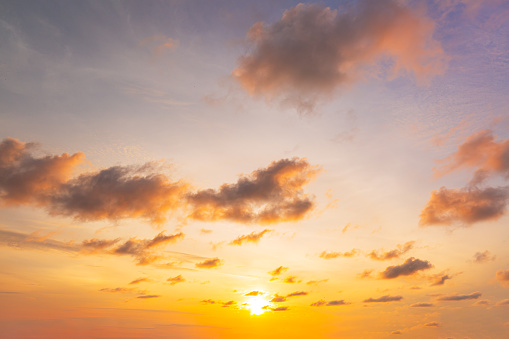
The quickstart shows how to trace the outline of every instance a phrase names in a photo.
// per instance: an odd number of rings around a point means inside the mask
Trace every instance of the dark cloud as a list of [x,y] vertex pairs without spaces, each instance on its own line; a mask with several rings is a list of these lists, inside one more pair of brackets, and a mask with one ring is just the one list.
[[140,295],[142,296],[138,296],[137,298],[142,299],[149,299],[162,297],[159,295]]
[[123,243],[119,243],[119,239],[110,240],[92,239],[83,241],[81,245],[81,252],[87,254],[98,253],[102,253],[120,255],[129,255],[133,257],[137,260],[137,265],[147,265],[161,258],[153,252],[154,250],[159,247],[178,241],[184,237],[183,233],[179,233],[171,235],[166,235],[162,231],[152,239],[143,239],[131,238]]
[[402,332],[398,330],[391,332],[392,335],[398,335],[402,334]]
[[263,295],[264,293],[265,292],[257,291],[252,291],[244,295],[247,296],[254,296]]
[[361,252],[357,249],[352,249],[351,251],[345,252],[329,252],[325,251],[321,253],[320,253],[319,257],[325,259],[333,259],[339,257],[352,257],[357,255]]
[[428,322],[430,323],[426,323],[425,326],[430,327],[438,327],[441,325],[437,322]]
[[273,311],[288,311],[289,309],[289,307],[285,306],[278,306],[280,307],[272,308],[270,309]]
[[494,261],[496,257],[493,255],[487,250],[483,251],[485,252],[476,252],[474,255],[474,259],[472,260],[476,263],[481,263],[489,261]]
[[138,284],[142,282],[146,282],[150,281],[150,279],[146,277],[142,277],[144,278],[139,278],[134,280],[130,282],[129,281],[129,285],[131,285]]
[[222,260],[218,258],[211,258],[213,259],[208,259],[201,262],[195,264],[196,267],[201,268],[212,268],[217,267],[223,264],[223,260]]
[[431,281],[432,281],[431,286],[439,286],[444,285],[445,281],[453,278],[448,274],[440,273],[441,274],[436,274],[430,277]]
[[247,235],[243,235],[238,237],[234,240],[229,243],[231,245],[241,245],[248,242],[258,243],[259,241],[266,233],[271,232],[271,230],[267,229],[264,230],[259,232],[255,231]]
[[308,292],[302,291],[295,291],[297,292],[293,292],[287,295],[286,297],[288,297],[303,296],[308,295]]
[[420,216],[420,225],[449,225],[455,223],[461,223],[469,225],[478,222],[498,219],[505,214],[507,201],[509,197],[509,192],[507,187],[492,188],[490,187],[482,189],[474,187],[459,189],[448,189],[444,187],[432,192],[431,197]]
[[294,158],[280,160],[272,163],[266,168],[254,171],[248,176],[243,176],[234,184],[224,184],[217,190],[210,189],[202,190],[188,195],[187,199],[192,211],[190,218],[203,221],[226,220],[245,223],[254,223],[265,224],[303,219],[314,207],[313,198],[303,193],[302,187],[317,175],[320,171],[316,166],[312,166],[304,159]]
[[170,285],[174,285],[178,283],[184,282],[186,281],[185,278],[182,277],[182,275],[178,275],[174,277],[172,277],[167,279],[168,282],[170,282]]
[[419,307],[417,308],[426,307],[433,307],[434,305],[435,304],[422,302],[420,303],[411,304],[410,307]]
[[401,296],[394,296],[387,295],[377,298],[372,298],[366,299],[362,302],[367,303],[381,303],[388,302],[399,301],[403,299],[403,297]]
[[507,270],[506,270],[501,269],[496,272],[496,279],[501,282],[501,284],[508,286],[509,286],[509,269]]
[[285,11],[280,20],[270,25],[260,22],[252,26],[247,35],[247,40],[251,46],[250,52],[240,58],[238,67],[231,73],[251,95],[264,97],[270,101],[274,99],[291,105],[301,113],[312,113],[318,100],[332,97],[341,88],[347,87],[360,78],[367,67],[376,65],[378,59],[389,56],[394,62],[393,72],[405,71],[413,73],[420,78],[442,72],[445,66],[445,58],[439,43],[433,39],[433,23],[422,10],[414,10],[404,6],[394,0],[361,0],[354,5],[337,10],[318,4],[300,4]]
[[404,264],[398,265],[390,266],[385,269],[380,275],[382,279],[391,279],[396,278],[400,276],[404,276],[411,275],[419,271],[432,268],[433,267],[430,262],[417,259],[412,257],[405,260]]
[[479,292],[474,292],[474,293],[463,295],[456,294],[452,295],[447,295],[438,297],[437,300],[442,301],[457,301],[475,299],[477,299],[483,294]]
[[347,305],[351,303],[348,303],[343,300],[335,300],[327,302],[326,306],[334,306]]
[[367,255],[372,259],[381,261],[386,260],[390,260],[392,259],[399,258],[406,253],[412,249],[415,242],[416,241],[410,241],[403,244],[398,244],[396,249],[394,249],[389,251],[379,250],[374,250]]

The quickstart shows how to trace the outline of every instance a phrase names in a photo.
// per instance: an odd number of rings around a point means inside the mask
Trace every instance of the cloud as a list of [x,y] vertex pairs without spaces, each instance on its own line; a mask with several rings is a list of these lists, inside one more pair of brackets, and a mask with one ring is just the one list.
[[134,280],[130,282],[129,281],[129,285],[138,284],[142,282],[146,282],[150,281],[150,279],[146,277],[142,277],[144,278],[139,278]]
[[223,260],[222,260],[218,258],[214,258],[212,259],[208,259],[201,262],[195,264],[196,267],[201,268],[212,268],[220,266],[223,264]]
[[236,305],[237,303],[236,301],[230,300],[231,301],[224,302],[222,303],[222,307],[227,307]]
[[398,335],[402,334],[402,332],[398,330],[391,332],[392,335]]
[[509,286],[509,269],[507,270],[506,270],[501,269],[496,272],[496,280],[500,281],[502,285],[504,285]]
[[79,252],[80,248],[76,245],[72,243],[59,241],[50,239],[46,239],[42,241],[30,241],[30,234],[26,234],[22,233],[4,230],[0,229],[0,245],[12,247],[27,248],[42,250],[55,250],[73,253]]
[[269,301],[272,302],[286,302],[287,300],[285,296],[281,296],[277,294],[275,294],[275,296]]
[[42,206],[43,207],[48,206],[48,202],[54,194],[60,190],[62,185],[69,179],[75,167],[84,161],[84,153],[76,153],[72,155],[65,153],[61,155],[47,156],[36,158],[30,153],[37,146],[33,143],[25,143],[13,138],[5,138],[0,144],[0,204],[9,206],[28,205]]
[[302,281],[300,280],[295,276],[287,276],[283,281],[286,283],[299,283]]
[[168,282],[170,282],[170,285],[174,285],[178,283],[180,283],[186,281],[185,278],[182,277],[182,275],[178,275],[174,277],[172,277],[167,279]]
[[321,253],[320,253],[319,257],[325,259],[333,259],[339,257],[352,257],[357,255],[361,252],[357,249],[352,249],[351,251],[347,252],[330,252],[324,251]]
[[252,26],[246,36],[251,48],[248,53],[239,59],[238,66],[232,73],[234,78],[253,96],[261,96],[270,101],[275,99],[295,107],[301,113],[312,113],[318,101],[332,97],[339,89],[347,87],[362,77],[362,71],[384,57],[390,57],[393,62],[393,72],[406,71],[414,74],[421,79],[428,76],[441,73],[445,67],[445,58],[439,43],[432,38],[434,24],[422,10],[405,7],[395,0],[360,0],[356,5],[337,10],[318,4],[300,4],[285,11],[280,20],[270,25],[260,22]]
[[254,296],[263,295],[264,293],[265,292],[257,291],[252,291],[244,295],[247,296]]
[[453,294],[455,295],[447,295],[439,297],[437,300],[442,301],[457,301],[475,299],[477,299],[483,294],[479,292],[474,292],[474,293],[463,295]]
[[241,245],[248,242],[258,243],[259,241],[263,236],[265,234],[272,231],[273,230],[265,229],[263,231],[257,232],[255,231],[247,235],[243,235],[238,237],[234,240],[229,243],[231,245]]
[[159,295],[140,295],[142,296],[138,296],[137,298],[142,299],[149,299],[162,297]]
[[483,130],[468,137],[463,144],[459,146],[456,152],[444,160],[449,162],[441,168],[436,170],[436,175],[441,176],[449,173],[455,170],[465,168],[474,167],[476,170],[470,184],[475,185],[481,184],[485,179],[494,174],[498,174],[503,176],[509,180],[509,139],[497,142],[491,130]]
[[417,259],[411,257],[406,260],[403,264],[399,265],[389,266],[380,274],[382,279],[393,279],[402,276],[411,275],[421,270],[429,269],[433,267],[430,262]]
[[350,304],[348,303],[343,300],[335,300],[327,302],[326,306],[334,306],[346,305]]
[[199,302],[206,304],[214,304],[217,302],[211,299],[205,299],[207,300],[202,300]]
[[498,219],[505,214],[506,204],[509,197],[508,187],[491,188],[491,187],[482,189],[474,187],[459,189],[448,189],[443,187],[438,190],[432,191],[430,199],[420,215],[420,225],[450,225],[454,223],[462,223],[468,225],[478,222]]
[[422,302],[420,303],[411,304],[410,307],[419,307],[417,308],[426,307],[433,307],[434,305],[435,304]]
[[217,190],[210,189],[202,190],[188,195],[187,200],[192,210],[189,218],[205,221],[228,220],[237,222],[267,224],[286,221],[293,221],[302,219],[314,208],[313,198],[303,193],[302,187],[315,177],[321,171],[318,167],[310,165],[306,159],[292,158],[294,159],[283,159],[272,163],[266,168],[256,170],[248,176],[243,176],[234,184],[224,184]]
[[509,306],[509,299],[504,299],[496,303],[496,306]]
[[286,297],[288,297],[303,296],[308,295],[308,292],[302,291],[296,291],[298,292],[293,292],[287,295]]
[[373,271],[372,269],[367,269],[362,272],[358,274],[357,275],[358,278],[363,279],[372,277],[372,275],[371,275]]
[[451,276],[447,274],[439,273],[441,274],[436,274],[430,277],[430,278],[432,281],[431,286],[439,286],[444,285],[445,281],[453,278]]
[[326,301],[322,300],[315,302],[311,304],[310,305],[310,306],[317,307],[323,306],[326,305]]
[[430,323],[426,323],[425,326],[430,327],[438,327],[441,325],[437,322],[428,322]]
[[385,252],[382,250],[374,250],[367,255],[372,259],[381,261],[386,260],[390,260],[395,258],[399,258],[413,248],[415,241],[410,241],[403,244],[399,244],[397,245],[397,249],[395,249]]
[[330,279],[324,279],[320,280],[311,280],[305,283],[308,285],[318,285],[318,284],[327,282]]
[[489,261],[494,261],[496,257],[493,255],[487,250],[483,251],[485,252],[476,252],[474,255],[474,259],[472,260],[476,263],[481,263]]
[[271,276],[275,277],[280,275],[288,270],[288,267],[279,266],[279,267],[267,273],[271,275]]
[[172,243],[184,238],[184,234],[181,232],[171,235],[165,235],[164,230],[151,239],[143,239],[131,238],[123,243],[119,243],[120,239],[107,240],[95,239],[84,240],[81,245],[81,252],[87,254],[102,253],[120,255],[132,255],[137,261],[137,265],[147,265],[161,258],[154,254],[154,249],[161,247],[167,244]]
[[491,303],[490,302],[489,300],[480,300],[476,302],[472,305],[481,306],[487,306]]
[[116,288],[105,288],[98,290],[102,292],[115,293],[120,293],[124,294],[127,293],[131,293],[137,289],[131,288],[123,288],[120,287]]
[[399,301],[403,299],[403,297],[401,296],[394,296],[387,295],[377,298],[372,298],[366,299],[362,302],[367,303],[381,303],[388,302]]
[[273,311],[288,311],[289,309],[289,307],[285,306],[278,306],[280,307],[272,308],[270,309]]

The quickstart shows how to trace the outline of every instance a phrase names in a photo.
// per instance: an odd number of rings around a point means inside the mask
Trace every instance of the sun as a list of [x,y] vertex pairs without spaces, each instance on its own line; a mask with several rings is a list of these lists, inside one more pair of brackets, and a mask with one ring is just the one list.
[[261,296],[254,296],[256,297],[251,297],[247,302],[248,306],[247,307],[250,311],[251,315],[260,315],[264,313],[267,309],[266,305],[267,307],[270,303]]

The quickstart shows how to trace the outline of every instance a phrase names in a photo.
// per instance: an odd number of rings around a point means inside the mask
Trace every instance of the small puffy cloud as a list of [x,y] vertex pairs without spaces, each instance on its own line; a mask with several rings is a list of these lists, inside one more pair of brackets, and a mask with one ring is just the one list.
[[223,260],[222,260],[218,258],[211,258],[213,259],[208,259],[201,262],[195,264],[196,267],[201,268],[212,268],[217,267],[223,264]]
[[441,325],[437,322],[428,322],[430,323],[426,323],[425,326],[430,327],[438,327]]
[[491,303],[490,302],[489,300],[480,300],[476,302],[472,305],[479,306],[487,306]]
[[474,187],[459,189],[448,189],[443,187],[438,190],[432,191],[430,199],[420,215],[420,225],[450,225],[454,223],[462,223],[468,225],[478,222],[498,219],[505,214],[507,201],[509,197],[509,190],[505,187],[494,188],[490,187],[482,189]]
[[496,306],[509,306],[509,299],[506,299],[502,300],[496,303]]
[[300,280],[295,276],[287,276],[283,281],[283,282],[288,283],[299,283],[302,281]]
[[206,304],[216,304],[216,301],[215,301],[211,299],[205,299],[207,300],[202,300],[199,302]]
[[436,170],[436,174],[439,176],[446,174],[458,169],[472,167],[477,168],[470,185],[477,185],[482,183],[485,179],[494,174],[500,174],[509,180],[509,140],[496,141],[491,130],[483,130],[468,137],[463,144],[459,146],[457,152],[446,159],[449,162],[441,168]]
[[334,306],[346,305],[350,304],[348,303],[343,300],[335,300],[327,302],[326,306]]
[[439,286],[444,285],[445,281],[453,278],[448,274],[440,273],[441,274],[436,274],[431,276],[430,279],[432,281],[431,286]]
[[509,286],[509,269],[507,270],[506,270],[501,269],[496,272],[496,280],[500,281],[502,285]]
[[473,292],[475,293],[460,295],[462,294],[457,294],[441,296],[437,298],[437,300],[442,301],[459,301],[466,300],[477,299],[483,294],[479,292]]
[[227,307],[236,305],[237,303],[236,301],[230,300],[232,301],[222,302],[222,307]]
[[277,294],[269,301],[272,302],[285,302],[287,300],[285,296],[281,296]]
[[425,307],[423,308],[428,307],[432,307],[435,305],[431,303],[420,302],[420,303],[411,304],[410,307],[416,307],[418,308]]
[[379,250],[375,250],[371,251],[368,255],[371,259],[382,261],[385,260],[389,260],[397,258],[399,258],[413,248],[415,241],[410,241],[403,244],[398,244],[396,249],[391,250],[389,251]]
[[257,232],[255,231],[247,235],[243,235],[238,237],[229,243],[231,245],[241,245],[248,242],[256,243],[260,242],[258,241],[267,233],[272,231],[268,229],[264,229],[263,231]]
[[324,251],[321,253],[320,253],[319,257],[325,259],[333,259],[339,257],[352,257],[357,255],[361,252],[357,249],[352,249],[351,251],[345,252],[330,252]]
[[381,303],[399,301],[403,299],[403,297],[401,296],[394,296],[387,295],[377,298],[369,298],[364,300],[363,302],[366,303]]
[[372,277],[372,274],[374,270],[370,269],[367,269],[362,272],[356,275],[360,279],[364,279]]
[[494,261],[496,257],[493,255],[487,250],[483,251],[485,252],[476,252],[474,255],[473,261],[476,263],[481,263],[489,261]]
[[254,296],[263,295],[264,293],[265,292],[257,291],[252,291],[244,295],[247,296]]
[[182,275],[177,275],[177,276],[169,278],[166,280],[172,285],[176,285],[174,284],[180,283],[185,281],[185,278],[182,277]]
[[149,299],[162,297],[159,295],[142,295],[135,298],[142,299]]
[[229,220],[237,222],[267,224],[286,221],[293,221],[302,219],[314,208],[313,198],[303,192],[302,188],[321,171],[317,166],[311,166],[306,159],[292,158],[294,159],[283,159],[272,163],[266,168],[259,169],[253,172],[248,176],[241,176],[236,184],[224,184],[217,190],[210,189],[202,190],[188,195],[187,200],[192,211],[189,217],[193,219],[205,221],[224,220]]
[[134,257],[137,261],[137,265],[147,265],[161,258],[153,252],[154,250],[167,244],[176,242],[184,237],[184,233],[180,232],[172,235],[165,235],[164,230],[151,239],[143,239],[131,238],[123,243],[119,243],[119,239],[110,240],[92,239],[83,241],[81,245],[81,251],[86,254],[99,253],[122,255],[129,255]]
[[267,273],[271,275],[271,276],[275,277],[280,275],[288,270],[288,267],[279,266],[279,267]]
[[295,291],[297,292],[293,292],[287,295],[286,297],[288,297],[303,296],[308,295],[308,292],[302,291]]
[[150,281],[150,279],[146,277],[141,277],[143,278],[139,278],[134,280],[130,282],[129,281],[129,285],[131,285],[138,284],[142,282],[146,282]]
[[421,10],[409,8],[394,0],[380,0],[376,1],[362,0],[353,5],[337,10],[318,4],[300,4],[285,11],[280,20],[270,25],[260,22],[252,26],[247,35],[247,40],[251,46],[250,51],[239,59],[239,65],[232,73],[234,78],[253,96],[261,96],[270,101],[274,99],[294,107],[301,113],[308,114],[313,112],[317,102],[333,96],[339,89],[347,87],[362,77],[363,70],[376,65],[378,60],[388,56],[393,60],[393,72],[406,71],[414,74],[421,79],[427,76],[441,73],[445,67],[445,58],[439,43],[433,37],[434,22]]
[[325,306],[327,302],[323,300],[322,300],[315,302],[309,305],[315,307]]
[[429,269],[433,267],[429,261],[425,261],[411,257],[406,260],[403,264],[399,265],[390,266],[385,269],[380,275],[382,279],[392,279],[396,278],[400,276],[404,276],[411,275],[419,271]]
[[403,333],[399,330],[397,330],[390,333],[393,335],[399,335]]

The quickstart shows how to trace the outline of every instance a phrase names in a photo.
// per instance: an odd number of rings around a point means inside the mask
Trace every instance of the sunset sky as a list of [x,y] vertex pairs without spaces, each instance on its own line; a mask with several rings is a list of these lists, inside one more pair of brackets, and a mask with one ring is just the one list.
[[509,338],[509,324],[509,2],[502,0],[348,0],[301,3],[294,1],[206,1],[3,1],[0,5],[0,338],[472,338]]

